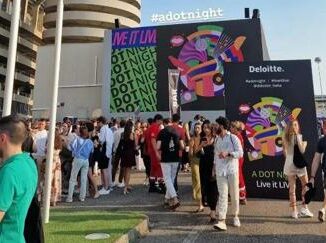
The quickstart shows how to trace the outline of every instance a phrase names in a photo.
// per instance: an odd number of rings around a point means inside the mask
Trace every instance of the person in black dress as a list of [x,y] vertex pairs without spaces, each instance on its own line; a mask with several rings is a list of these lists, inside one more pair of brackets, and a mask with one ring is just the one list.
[[[41,215],[41,211],[40,204],[38,200],[37,194],[35,191],[35,195],[33,198],[26,217],[25,222],[24,235],[26,243],[41,243],[45,242],[44,239],[44,235]],[[29,153],[30,155],[36,151],[36,150],[33,138],[31,134],[31,131],[29,125],[28,127],[28,133],[26,139],[22,145],[22,151],[26,153]],[[36,160],[35,162],[36,166],[37,166]]]
[[136,146],[135,135],[133,131],[133,125],[132,121],[129,120],[126,124],[124,132],[121,137],[121,139],[119,143],[117,151],[118,155],[121,159],[121,166],[124,170],[124,180],[125,184],[124,193],[125,195],[129,193],[130,192],[132,188],[130,186],[130,180],[131,168],[136,165]]
[[213,127],[207,119],[202,126],[202,135],[199,147],[200,159],[199,169],[200,173],[200,181],[201,185],[202,201],[203,205],[210,207],[210,221],[212,222],[216,221],[216,209],[218,193],[216,179],[213,175],[214,155],[214,145],[215,139],[213,135]]
[[94,172],[95,163],[99,161],[100,159],[101,153],[100,148],[101,146],[99,141],[99,137],[96,135],[95,135],[91,137],[91,141],[92,140],[94,145],[94,149],[93,153],[91,153],[89,160],[89,166],[88,177],[91,183],[92,187],[93,191],[94,189],[94,194],[93,198],[95,199],[101,196],[99,194],[96,180],[93,174]]
[[140,144],[141,156],[143,160],[145,168],[146,178],[144,182],[144,185],[148,185],[149,181],[150,173],[150,158],[148,153],[147,148],[145,141],[145,135],[148,128],[148,123],[144,122],[143,122],[141,126],[142,131],[140,139]]

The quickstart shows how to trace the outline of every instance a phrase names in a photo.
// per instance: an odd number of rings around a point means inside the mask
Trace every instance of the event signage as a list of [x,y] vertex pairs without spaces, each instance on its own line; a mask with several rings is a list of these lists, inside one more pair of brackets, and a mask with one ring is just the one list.
[[[118,114],[132,112],[138,109],[142,112],[183,111],[212,111],[225,109],[224,98],[224,86],[227,81],[224,76],[224,64],[230,62],[259,61],[263,60],[263,54],[260,19],[247,19],[245,20],[238,20],[174,25],[111,30],[109,36],[110,63],[107,68],[110,68],[109,77],[109,112]],[[259,71],[261,67],[253,67],[253,72]]]
[[210,8],[203,10],[197,9],[194,11],[188,11],[190,12],[185,11],[175,12],[169,11],[166,13],[154,13],[152,14],[150,19],[152,23],[161,24],[174,23],[178,22],[193,21],[198,21],[205,20],[207,21],[212,19],[223,18],[224,16],[223,11],[224,13],[223,9],[219,8]]
[[[245,161],[243,170],[244,170],[248,197],[279,198],[288,199],[289,195],[288,188],[288,182],[283,172],[285,160],[283,153],[282,140],[282,136],[285,128],[291,120],[297,119],[299,121],[304,140],[309,142],[304,157],[311,163],[318,139],[311,66],[310,60],[297,60],[295,61],[273,61],[238,63],[230,63],[225,65],[225,76],[228,81],[226,84],[226,115],[231,120],[241,120],[245,125],[245,130],[243,133],[245,144],[244,155]],[[317,187],[322,189],[320,176],[317,181]]]
[[156,65],[156,28],[138,28],[136,29],[119,29],[114,32],[112,38],[111,68],[110,97],[110,108],[111,112],[121,113],[126,112],[134,112],[141,107],[141,111],[145,111],[149,112],[157,110],[156,105],[157,101],[156,94],[156,76],[157,72]]

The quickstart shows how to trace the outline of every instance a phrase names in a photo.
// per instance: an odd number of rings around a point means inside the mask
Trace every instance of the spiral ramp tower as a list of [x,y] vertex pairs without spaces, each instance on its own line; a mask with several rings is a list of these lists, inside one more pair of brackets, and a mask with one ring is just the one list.
[[[64,3],[63,28],[63,43],[81,43],[98,42],[102,41],[105,29],[113,29],[115,26],[115,19],[119,19],[120,27],[137,27],[140,23],[140,0],[65,0]],[[57,0],[47,0],[44,7],[45,11],[44,25],[45,29],[43,35],[43,39],[45,43],[53,43],[55,35],[55,24],[57,12]]]
[[[12,107],[12,113],[15,113],[28,116],[31,115],[31,109],[33,105],[33,93],[35,81],[36,65],[36,61],[38,48],[42,43],[43,20],[44,12],[42,1],[38,0],[22,0],[21,5],[19,31],[14,81]],[[2,112],[3,100],[7,67],[11,20],[13,7],[13,0],[0,0],[0,116]]]
[[[111,68],[103,63],[104,56],[107,55],[104,37],[106,30],[115,28],[115,20],[118,19],[120,28],[139,27],[141,19],[141,0],[64,0],[64,4],[61,59],[59,85],[58,106],[57,119],[60,120],[67,116],[75,116],[81,119],[89,119],[103,113],[103,90],[108,89],[104,86],[110,81],[103,78],[103,70]],[[52,84],[53,65],[57,10],[57,0],[46,0],[44,3],[44,9],[45,15],[43,21],[44,25],[42,40],[44,45],[40,47],[37,60],[38,69],[36,75],[36,83],[34,95],[34,99],[33,116],[36,118],[49,117],[49,112],[51,92],[49,88]]]

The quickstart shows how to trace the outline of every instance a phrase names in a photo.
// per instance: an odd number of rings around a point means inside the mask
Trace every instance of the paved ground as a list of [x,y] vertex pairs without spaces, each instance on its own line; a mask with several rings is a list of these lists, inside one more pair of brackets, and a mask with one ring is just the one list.
[[[159,194],[147,193],[147,187],[143,186],[144,173],[134,173],[131,178],[135,189],[131,194],[124,196],[121,189],[117,189],[109,195],[96,200],[90,199],[83,203],[77,202],[70,204],[61,204],[61,207],[79,207],[87,209],[92,208],[106,208],[113,211],[139,211],[149,216],[151,229],[150,235],[140,241],[146,243],[163,242],[252,242],[326,242],[326,224],[319,223],[316,217],[312,219],[302,219],[294,220],[289,217],[288,201],[274,200],[249,199],[247,206],[241,206],[241,213],[240,217],[242,225],[241,229],[229,226],[227,232],[216,232],[208,221],[208,210],[200,214],[193,214],[196,207],[191,198],[191,179],[189,174],[180,174],[180,193],[182,205],[176,212],[172,212],[162,207],[163,196]],[[314,201],[310,206],[311,211],[316,215],[321,204]]]

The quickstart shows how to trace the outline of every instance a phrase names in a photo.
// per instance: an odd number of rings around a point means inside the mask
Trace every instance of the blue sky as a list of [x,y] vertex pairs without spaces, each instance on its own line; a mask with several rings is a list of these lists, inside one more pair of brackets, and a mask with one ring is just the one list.
[[[251,10],[255,8],[260,9],[261,15],[261,19],[265,33],[270,56],[272,60],[310,59],[314,60],[318,55],[322,60],[320,67],[322,78],[323,94],[326,95],[326,0],[225,0],[142,0],[142,20],[141,25],[146,26],[157,25],[151,22],[151,17],[154,13],[161,14],[165,14],[169,11],[176,12],[186,11],[184,12],[196,11],[197,9],[204,10],[210,8],[222,8],[224,16],[223,20],[244,18],[244,8],[248,6]],[[320,95],[320,85],[317,66],[313,61],[312,63],[315,94]]]

